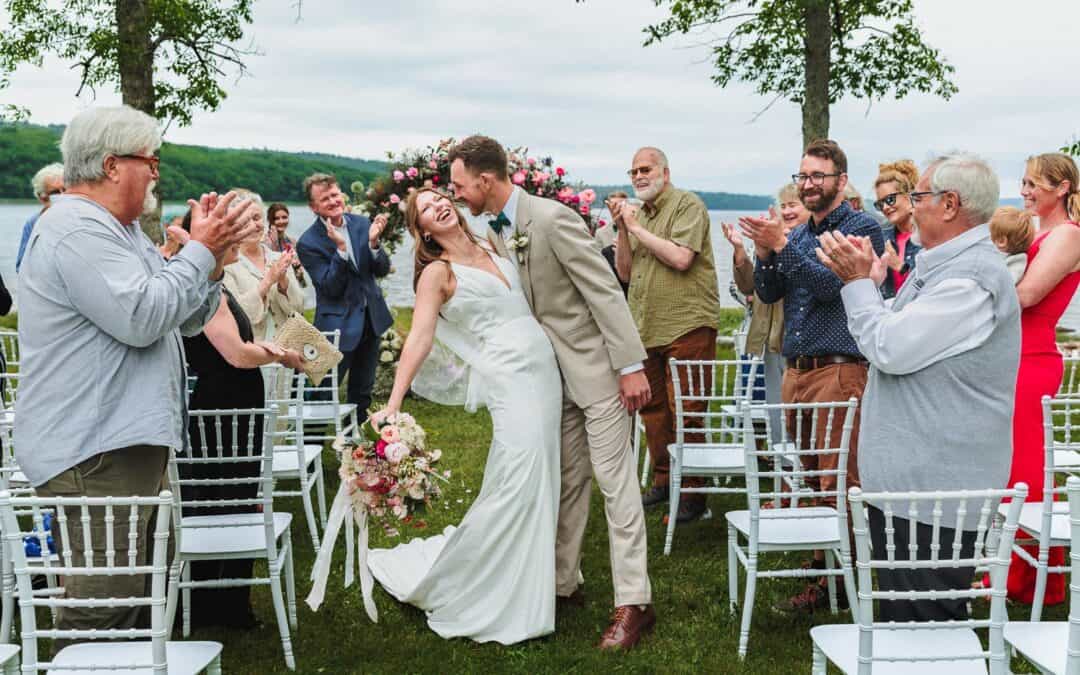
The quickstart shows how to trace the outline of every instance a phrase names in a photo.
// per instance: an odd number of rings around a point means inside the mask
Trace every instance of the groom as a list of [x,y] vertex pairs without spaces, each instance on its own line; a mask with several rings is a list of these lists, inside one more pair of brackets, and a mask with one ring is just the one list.
[[531,309],[552,343],[564,380],[561,455],[561,495],[556,540],[556,591],[561,604],[584,604],[580,563],[593,474],[604,496],[616,606],[611,626],[602,635],[599,648],[631,648],[656,624],[647,569],[646,529],[631,448],[631,417],[627,414],[649,401],[651,391],[641,366],[646,356],[621,288],[578,214],[555,200],[533,197],[510,183],[507,159],[503,146],[492,138],[476,135],[464,139],[450,151],[451,182],[457,198],[465,202],[473,214],[499,214],[490,221],[489,237],[499,254],[518,263],[523,288]]

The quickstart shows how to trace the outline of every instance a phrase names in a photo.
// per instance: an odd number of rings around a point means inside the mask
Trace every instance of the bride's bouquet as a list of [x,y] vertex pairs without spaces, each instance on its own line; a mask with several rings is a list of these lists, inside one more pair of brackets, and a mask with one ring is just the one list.
[[333,552],[340,529],[345,526],[346,544],[345,588],[353,584],[355,559],[365,608],[370,618],[377,622],[377,612],[373,599],[374,581],[367,567],[368,535],[368,518],[377,521],[388,535],[397,537],[399,523],[415,522],[415,515],[442,495],[439,483],[448,480],[450,471],[439,473],[435,467],[441,457],[441,449],[427,449],[425,431],[408,413],[398,413],[377,426],[367,423],[361,426],[362,438],[350,440],[339,438],[333,445],[341,460],[339,471],[341,483],[327,519],[326,528],[312,572],[313,587],[305,602],[316,611],[323,601]]
[[424,509],[441,496],[440,482],[449,478],[450,472],[439,473],[435,468],[442,454],[440,449],[427,450],[425,431],[408,413],[398,413],[389,421],[376,429],[365,423],[363,440],[346,441],[339,438],[334,447],[341,459],[339,474],[342,484],[349,492],[354,510],[364,510],[368,517],[378,522],[389,536],[399,536],[398,524],[411,522],[423,526],[415,517],[416,512]]

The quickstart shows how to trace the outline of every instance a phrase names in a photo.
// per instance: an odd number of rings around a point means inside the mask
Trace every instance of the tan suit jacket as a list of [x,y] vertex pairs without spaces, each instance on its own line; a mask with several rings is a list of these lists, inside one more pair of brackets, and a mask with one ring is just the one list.
[[521,191],[514,220],[516,232],[527,235],[529,241],[521,257],[509,250],[503,237],[489,230],[489,237],[499,254],[517,262],[525,294],[535,316],[551,340],[570,398],[582,408],[619,393],[619,371],[623,368],[644,361],[646,354],[624,296],[597,243],[589,234],[582,220],[573,210],[554,200],[535,197]]

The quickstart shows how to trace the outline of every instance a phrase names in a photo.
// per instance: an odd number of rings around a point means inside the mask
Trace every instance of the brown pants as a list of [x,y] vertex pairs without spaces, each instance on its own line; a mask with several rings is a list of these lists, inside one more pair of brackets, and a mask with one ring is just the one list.
[[[647,442],[653,468],[653,485],[659,487],[669,485],[670,458],[667,447],[676,441],[675,418],[675,395],[668,362],[671,358],[683,360],[710,360],[716,358],[716,345],[717,329],[712,327],[701,327],[684,334],[668,345],[647,349],[647,358],[644,365],[652,396],[650,401],[639,410],[645,426]],[[707,406],[705,401],[684,401],[684,410],[688,412],[704,412]],[[700,487],[704,485],[703,479],[698,477],[687,477],[681,482],[684,487]],[[687,421],[687,428],[703,428],[704,418],[692,418]],[[691,442],[702,442],[703,438],[688,435],[687,440]],[[683,394],[687,393],[688,384],[683,382]],[[711,382],[707,382],[702,386],[711,387]]]
[[[861,400],[867,380],[868,368],[865,364],[853,363],[842,363],[809,370],[787,369],[784,374],[781,395],[783,403],[812,403],[843,402],[853,397]],[[839,448],[843,430],[843,416],[835,412],[830,437],[826,442],[825,435],[827,412],[822,412],[819,416],[814,448]],[[860,419],[859,409],[856,409],[851,435],[847,465],[846,488],[859,486],[858,469],[858,438]],[[800,460],[806,470],[822,470],[837,469],[838,455],[803,456]],[[810,447],[810,435],[812,424],[809,414],[805,414],[802,423],[800,445],[804,448]],[[836,475],[821,476],[819,485],[814,485],[814,479],[808,480],[815,489],[826,491],[836,490]],[[789,438],[796,434],[796,411],[788,411],[786,422]],[[821,502],[835,506],[836,497],[827,497]]]
[[[80,463],[50,479],[36,489],[41,497],[155,496],[169,484],[166,473],[169,453],[166,447],[141,445],[103,452]],[[65,607],[59,609],[56,626],[60,629],[77,630],[149,627],[149,615],[139,607],[95,608]],[[149,595],[150,576],[69,576],[63,579],[66,598],[121,598]],[[93,564],[105,566],[106,526],[104,518],[105,507],[90,507]],[[137,542],[137,560],[139,565],[148,564],[152,529],[155,525],[156,509],[142,508],[138,513],[140,531]],[[128,509],[114,508],[113,545],[117,561],[126,560],[128,555]],[[68,525],[74,562],[81,565],[85,558],[82,522],[77,518],[69,518]],[[53,533],[58,554],[62,551],[61,533],[58,527]],[[54,651],[79,640],[58,640],[54,645]]]

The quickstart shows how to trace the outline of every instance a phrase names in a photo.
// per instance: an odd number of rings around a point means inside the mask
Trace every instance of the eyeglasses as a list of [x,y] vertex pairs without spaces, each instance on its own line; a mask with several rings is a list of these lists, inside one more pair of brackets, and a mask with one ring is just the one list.
[[53,190],[47,191],[45,195],[46,198],[50,198],[58,194],[62,194],[65,192],[65,188],[61,187]]
[[832,173],[815,172],[810,174],[805,174],[801,173],[792,175],[793,183],[797,186],[801,186],[809,179],[812,184],[818,186],[822,185],[826,177],[838,177],[842,175],[842,172]]
[[[919,203],[923,198],[933,196],[939,196],[951,192],[955,193],[955,190],[944,190],[940,191],[920,191],[907,193],[913,205]],[[957,206],[960,207],[960,200],[958,192],[957,195]]]
[[874,201],[873,204],[876,210],[881,211],[884,205],[891,207],[896,205],[897,200],[902,193],[898,192],[894,192],[885,196],[882,199]]
[[123,155],[115,155],[119,159],[131,159],[141,161],[148,165],[152,173],[157,174],[160,162],[160,157],[153,155],[149,156],[145,156],[134,154],[127,154]]
[[638,175],[639,173],[644,176],[649,175],[652,171],[654,167],[650,166],[644,166],[640,167],[632,168],[626,174],[632,179]]

